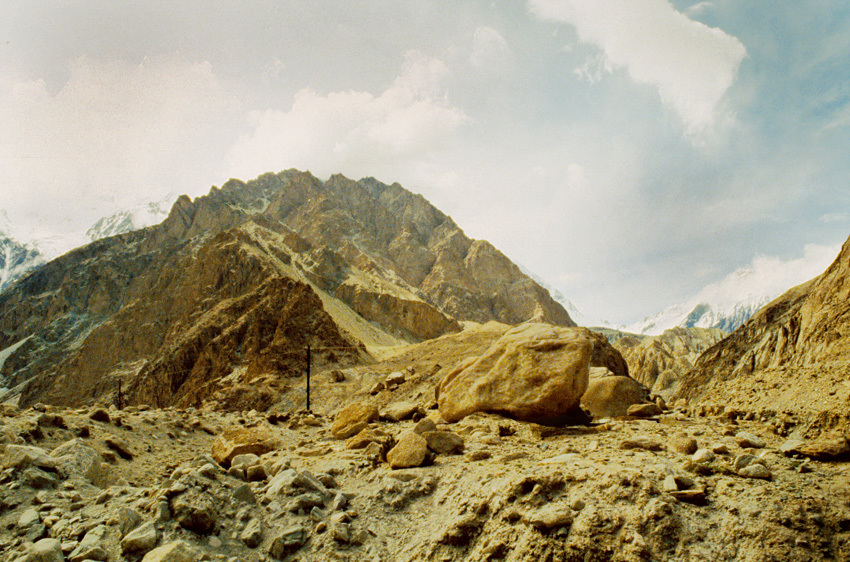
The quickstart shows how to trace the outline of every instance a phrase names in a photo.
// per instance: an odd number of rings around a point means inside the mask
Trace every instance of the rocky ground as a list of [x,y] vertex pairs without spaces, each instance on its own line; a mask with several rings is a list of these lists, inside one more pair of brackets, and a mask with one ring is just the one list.
[[[398,561],[431,560],[581,561],[604,560],[850,560],[850,466],[829,456],[829,441],[788,443],[795,427],[732,413],[682,407],[649,418],[607,420],[587,426],[553,428],[506,419],[492,414],[473,414],[454,424],[442,424],[438,412],[421,403],[406,409],[390,402],[382,417],[360,425],[342,415],[235,413],[138,407],[59,409],[37,405],[24,411],[6,405],[0,423],[3,446],[0,496],[0,561],[160,560],[367,560]],[[418,443],[414,430],[427,437],[432,449],[422,453],[421,466],[394,468],[419,453],[392,447],[396,443]],[[365,398],[366,419],[374,418],[375,405]],[[366,428],[352,438],[336,438]]]

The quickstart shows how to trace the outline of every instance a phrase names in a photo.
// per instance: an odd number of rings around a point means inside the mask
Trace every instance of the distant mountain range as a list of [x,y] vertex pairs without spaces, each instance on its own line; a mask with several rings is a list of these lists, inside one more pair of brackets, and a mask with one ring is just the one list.
[[760,309],[778,295],[766,294],[764,295],[749,295],[738,302],[726,303],[695,302],[692,300],[686,303],[673,305],[654,315],[646,318],[636,323],[620,327],[624,331],[632,333],[655,336],[675,327],[688,328],[716,328],[728,333],[733,331],[744,323]]

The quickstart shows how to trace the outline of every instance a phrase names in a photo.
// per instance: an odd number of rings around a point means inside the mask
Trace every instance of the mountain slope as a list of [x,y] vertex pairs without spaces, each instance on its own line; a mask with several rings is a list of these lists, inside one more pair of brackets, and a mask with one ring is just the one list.
[[694,369],[683,382],[681,394],[688,398],[755,410],[809,412],[828,424],[847,417],[850,392],[850,282],[850,240],[847,241],[834,262],[822,275],[790,290],[764,307],[736,332],[709,349],[699,358]]
[[676,327],[665,331],[659,336],[642,337],[626,335],[615,340],[612,345],[622,354],[628,365],[631,376],[651,390],[652,393],[669,399],[678,388],[681,378],[689,372],[701,354],[724,337],[725,333],[718,329]]
[[[10,386],[23,385],[21,404],[37,401],[76,404],[116,393],[119,380],[132,400],[164,405],[208,405],[228,408],[267,407],[272,396],[304,371],[304,347],[333,348],[314,354],[317,364],[342,366],[372,361],[368,350],[422,340],[460,330],[459,320],[518,322],[534,319],[572,326],[568,314],[540,287],[487,242],[468,239],[455,224],[426,201],[396,185],[390,187],[373,180],[354,182],[338,175],[325,183],[306,173],[289,171],[265,175],[249,183],[233,180],[194,201],[182,195],[162,224],[95,242],[64,255],[33,272],[0,297],[0,352],[16,345],[0,371]],[[269,388],[264,395],[250,389]]]

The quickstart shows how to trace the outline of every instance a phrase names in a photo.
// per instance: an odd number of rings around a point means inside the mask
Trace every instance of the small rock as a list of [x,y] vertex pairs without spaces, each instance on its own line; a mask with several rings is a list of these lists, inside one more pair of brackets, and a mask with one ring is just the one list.
[[28,508],[22,512],[17,521],[17,527],[20,529],[26,529],[41,522],[41,519],[38,511],[33,508]]
[[393,469],[417,467],[422,465],[428,453],[428,442],[421,436],[411,431],[402,434],[399,439],[397,444],[387,454],[387,461]]
[[626,439],[619,444],[619,449],[624,450],[639,449],[651,451],[659,451],[663,448],[661,444],[653,440],[643,437],[640,437],[632,439]]
[[670,450],[687,455],[693,455],[698,449],[698,445],[696,440],[692,437],[685,433],[680,432],[672,436],[668,441],[667,445]]
[[692,461],[699,464],[706,464],[710,463],[714,461],[715,457],[714,453],[710,450],[706,449],[699,449],[694,453],[692,457]]
[[36,542],[30,550],[27,562],[64,562],[65,558],[62,550],[60,540],[53,538],[44,538]]
[[247,454],[262,455],[277,449],[279,445],[278,440],[272,432],[260,427],[232,427],[225,430],[213,443],[211,452],[215,461],[226,468],[230,466],[232,459],[239,455]]
[[643,418],[651,417],[659,415],[663,413],[661,409],[655,403],[649,403],[647,404],[634,404],[629,407],[627,411],[628,416]]
[[716,443],[711,446],[712,452],[718,455],[726,455],[730,453],[728,446],[724,443]]
[[252,518],[240,534],[240,539],[244,544],[250,548],[255,548],[261,544],[263,540],[263,531],[261,521],[256,518]]
[[401,372],[393,372],[388,375],[385,380],[385,384],[387,388],[400,385],[404,383],[406,379],[405,374]]
[[430,432],[425,432],[421,434],[427,443],[427,447],[436,453],[441,454],[458,454],[463,452],[464,446],[464,441],[462,437],[450,431],[432,431]]
[[749,432],[742,431],[735,434],[735,442],[742,448],[752,448],[759,449],[765,447],[765,443],[763,439]]
[[233,496],[237,501],[251,505],[255,505],[257,502],[256,497],[250,485],[247,484],[240,486],[233,491]]
[[199,534],[207,534],[213,531],[218,521],[218,516],[215,508],[213,504],[207,497],[197,493],[188,493],[179,496],[172,501],[172,505],[173,517],[183,528]]
[[420,405],[414,402],[408,401],[398,402],[388,404],[380,414],[380,417],[395,422],[397,422],[409,419],[413,417],[416,412],[424,415],[424,411]]
[[823,439],[816,441],[805,443],[794,448],[792,452],[817,460],[824,461],[832,461],[844,459],[850,456],[850,447],[844,438],[833,438],[831,439]]
[[375,395],[384,390],[385,386],[384,382],[380,381],[378,381],[371,387],[370,392],[371,395]]
[[430,418],[424,418],[416,423],[412,431],[417,434],[421,435],[427,432],[433,432],[438,430],[435,422]]
[[141,562],[197,562],[200,558],[196,551],[184,541],[177,540],[158,547],[152,550],[145,555]]
[[696,488],[698,489],[693,489],[674,491],[669,492],[670,495],[680,501],[697,505],[705,505],[707,498],[705,488]]
[[155,525],[155,522],[151,520],[143,524],[125,536],[121,541],[122,552],[125,554],[132,553],[143,553],[149,551],[154,548],[159,540],[159,533]]
[[378,419],[379,414],[376,406],[370,403],[362,402],[357,402],[349,405],[338,412],[334,420],[331,430],[335,438],[340,439],[346,439],[362,431],[369,423]]
[[330,372],[330,377],[332,382],[336,383],[345,382],[345,376],[343,372],[335,369]]
[[736,471],[739,471],[744,468],[759,460],[756,456],[749,454],[741,454],[736,457],[733,462],[733,465]]
[[488,459],[492,456],[490,452],[483,449],[472,451],[466,454],[465,458],[470,461],[480,461]]
[[99,525],[88,531],[80,543],[69,556],[70,562],[81,562],[85,560],[107,561],[108,555],[103,546],[106,540],[107,530],[106,525]]
[[296,525],[285,528],[281,531],[273,538],[269,547],[269,555],[277,559],[284,559],[301,548],[306,542],[308,538],[308,531],[300,526]]
[[761,464],[753,463],[737,471],[738,476],[752,478],[769,479],[772,477],[772,473],[768,468]]

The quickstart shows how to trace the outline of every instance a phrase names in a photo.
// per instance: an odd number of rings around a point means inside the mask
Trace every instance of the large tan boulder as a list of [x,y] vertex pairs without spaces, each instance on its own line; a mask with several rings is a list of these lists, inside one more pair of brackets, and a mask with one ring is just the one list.
[[346,406],[337,413],[331,428],[332,433],[336,439],[346,439],[355,435],[367,427],[369,423],[378,419],[379,415],[378,408],[373,404],[366,402],[356,402]]
[[502,414],[519,420],[555,424],[562,423],[574,414],[588,385],[588,369],[593,347],[593,339],[589,331],[579,328],[564,328],[538,323],[526,323],[509,330],[481,356],[464,361],[447,374],[438,388],[438,402],[440,414],[448,422],[457,421],[474,412],[481,411]]
[[647,389],[630,377],[616,376],[605,376],[598,378],[594,378],[590,380],[588,387],[581,399],[581,405],[589,411],[594,418],[611,418],[626,415],[630,406],[645,402],[648,397]]
[[277,449],[279,445],[279,441],[271,431],[258,427],[232,427],[227,429],[214,441],[211,451],[214,460],[225,467],[229,467],[232,459],[238,455],[251,454],[259,456]]

